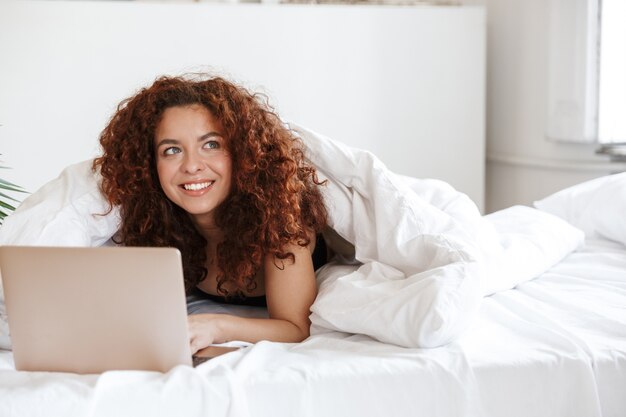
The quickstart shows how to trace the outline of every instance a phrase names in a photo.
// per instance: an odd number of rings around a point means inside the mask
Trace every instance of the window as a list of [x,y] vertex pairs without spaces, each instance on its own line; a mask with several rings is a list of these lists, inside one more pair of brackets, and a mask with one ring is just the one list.
[[549,35],[548,117],[547,136],[551,140],[574,142],[611,144],[626,142],[626,0],[550,0]]
[[626,142],[626,0],[601,0],[601,27],[599,32],[600,44],[599,90],[598,111],[598,139],[600,143]]

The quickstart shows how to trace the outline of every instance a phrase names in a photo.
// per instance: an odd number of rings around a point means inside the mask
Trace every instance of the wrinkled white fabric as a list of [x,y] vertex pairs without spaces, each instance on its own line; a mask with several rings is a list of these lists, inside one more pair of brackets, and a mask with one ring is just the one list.
[[[301,136],[309,151],[308,157],[323,177],[329,180],[326,193],[330,214],[330,226],[344,238],[355,246],[357,260],[363,264],[348,266],[331,263],[318,272],[319,294],[312,308],[313,333],[327,329],[368,335],[382,341],[408,347],[435,347],[451,342],[467,328],[483,295],[511,288],[542,273],[580,245],[584,237],[581,232],[560,219],[531,208],[512,208],[501,216],[481,217],[476,205],[466,196],[442,181],[414,179],[393,174],[371,153],[349,147],[305,128],[292,124],[295,131]],[[513,221],[509,223],[497,221],[510,216]]]
[[488,215],[483,218],[493,225],[497,232],[500,249],[492,256],[486,257],[484,275],[482,281],[482,291],[484,295],[488,295],[512,288],[539,275],[581,246],[584,240],[584,233],[561,219],[547,213],[525,206],[514,206]]
[[[409,347],[436,347],[452,341],[467,328],[483,296],[506,289],[533,278],[558,261],[582,242],[582,233],[557,217],[529,208],[516,208],[506,215],[482,217],[472,200],[442,181],[407,178],[390,172],[372,153],[352,148],[306,129],[292,124],[292,128],[301,136],[307,148],[307,156],[328,183],[324,190],[332,228],[355,247],[356,265],[331,263],[318,272],[319,294],[312,308],[313,331],[336,330],[367,335],[384,342]],[[25,200],[0,229],[0,245],[35,245],[98,246],[108,241],[116,232],[120,222],[118,209],[110,211],[99,189],[100,175],[91,171],[91,160],[69,167],[56,179]],[[7,347],[8,341],[3,302],[0,298],[0,343]],[[514,215],[514,222],[506,221],[508,214]]]
[[100,246],[107,242],[117,230],[120,224],[119,211],[114,207],[109,213],[109,206],[100,191],[99,187],[101,176],[91,170],[93,160],[87,160],[67,167],[56,179],[46,184],[23,201],[14,213],[6,218],[0,230],[0,245],[55,246]]

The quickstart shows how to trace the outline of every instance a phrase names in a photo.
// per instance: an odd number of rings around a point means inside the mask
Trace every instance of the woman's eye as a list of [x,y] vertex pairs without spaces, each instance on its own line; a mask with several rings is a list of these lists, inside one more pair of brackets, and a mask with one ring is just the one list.
[[212,140],[207,142],[202,146],[206,149],[219,149],[220,147],[220,143],[217,141]]
[[167,147],[163,152],[164,155],[172,155],[177,154],[181,152],[180,148],[176,147]]

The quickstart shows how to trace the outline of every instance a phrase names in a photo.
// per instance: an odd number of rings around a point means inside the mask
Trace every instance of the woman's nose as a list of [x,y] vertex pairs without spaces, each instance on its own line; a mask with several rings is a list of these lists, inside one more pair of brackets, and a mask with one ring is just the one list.
[[185,172],[191,173],[195,173],[201,171],[204,167],[204,163],[201,157],[194,153],[187,153],[184,160],[183,164],[183,168]]

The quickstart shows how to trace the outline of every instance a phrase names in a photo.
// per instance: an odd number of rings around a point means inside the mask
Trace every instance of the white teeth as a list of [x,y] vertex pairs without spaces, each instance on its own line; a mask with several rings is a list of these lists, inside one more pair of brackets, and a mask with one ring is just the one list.
[[200,183],[188,184],[184,184],[183,186],[185,190],[196,191],[206,188],[213,184],[213,180],[209,182]]

